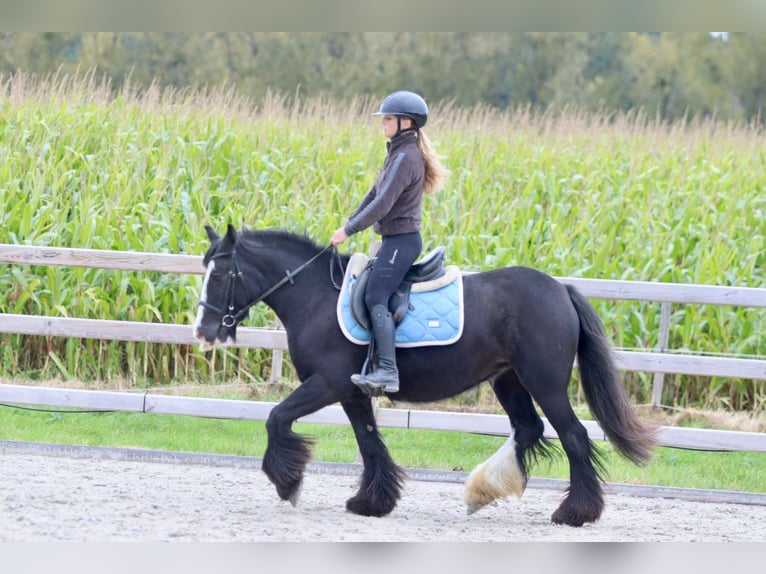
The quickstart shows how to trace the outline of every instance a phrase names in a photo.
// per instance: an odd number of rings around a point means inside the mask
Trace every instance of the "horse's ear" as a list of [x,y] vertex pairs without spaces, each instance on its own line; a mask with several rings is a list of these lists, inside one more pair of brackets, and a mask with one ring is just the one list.
[[208,237],[211,243],[213,243],[220,239],[220,237],[212,227],[206,224],[205,228]]
[[227,229],[226,235],[226,239],[232,244],[230,245],[234,245],[236,244],[237,236],[237,232],[235,227],[230,223],[229,222]]

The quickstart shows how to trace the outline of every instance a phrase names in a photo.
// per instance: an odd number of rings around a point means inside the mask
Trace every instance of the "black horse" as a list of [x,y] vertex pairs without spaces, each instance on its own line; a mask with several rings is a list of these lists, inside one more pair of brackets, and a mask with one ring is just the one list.
[[[521,496],[527,483],[528,467],[538,454],[547,454],[544,425],[532,401],[536,402],[557,433],[570,464],[570,484],[565,498],[552,516],[552,522],[576,526],[598,520],[604,507],[598,452],[573,411],[566,392],[576,357],[587,403],[610,441],[623,456],[637,464],[648,462],[653,444],[652,432],[634,415],[616,369],[601,321],[589,302],[572,285],[565,285],[539,271],[519,266],[463,275],[465,318],[462,337],[452,345],[396,349],[401,389],[393,398],[414,402],[435,401],[454,396],[487,380],[509,417],[512,429],[507,443],[471,473],[465,484],[465,499],[469,513],[510,494]],[[255,303],[262,301],[275,311],[286,331],[291,359],[302,384],[272,410],[266,423],[268,443],[261,466],[282,499],[296,504],[307,463],[311,457],[311,440],[292,431],[293,421],[339,401],[352,425],[364,465],[358,492],[345,503],[348,511],[362,515],[383,516],[395,509],[406,474],[394,463],[378,431],[370,398],[349,380],[366,359],[366,347],[349,342],[341,332],[336,313],[338,293],[332,273],[335,256],[344,267],[350,257],[338,254],[306,237],[282,231],[236,230],[231,224],[222,238],[210,227],[206,228],[211,245],[204,258],[206,272],[194,331],[203,349],[235,339],[236,327]]]

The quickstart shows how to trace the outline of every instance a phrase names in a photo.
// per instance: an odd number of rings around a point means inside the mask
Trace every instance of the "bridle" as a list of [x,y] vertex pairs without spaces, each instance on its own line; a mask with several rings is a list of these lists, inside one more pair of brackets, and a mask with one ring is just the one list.
[[333,273],[333,263],[336,259],[342,271],[342,264],[335,245],[328,245],[308,260],[293,270],[286,270],[283,278],[260,295],[252,299],[243,307],[235,312],[235,288],[238,278],[242,283],[244,290],[248,292],[247,286],[244,282],[239,266],[236,248],[229,251],[217,253],[209,258],[213,260],[231,256],[233,265],[229,271],[229,280],[226,297],[228,303],[225,310],[217,307],[205,301],[199,301],[198,305],[221,316],[221,325],[228,328],[234,327],[246,317],[253,306],[262,301],[287,283],[294,284],[293,278],[315,261],[329,249],[333,249],[333,256],[330,262],[330,273],[333,286],[340,291],[340,286],[336,284]]

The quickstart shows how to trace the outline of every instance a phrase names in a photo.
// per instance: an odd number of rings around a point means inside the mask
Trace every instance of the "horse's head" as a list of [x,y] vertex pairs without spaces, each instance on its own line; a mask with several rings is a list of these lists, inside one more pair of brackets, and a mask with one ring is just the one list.
[[202,350],[208,350],[218,344],[224,344],[236,341],[236,327],[244,317],[249,306],[248,293],[239,268],[236,252],[239,235],[235,228],[229,223],[225,236],[221,237],[210,227],[205,226],[211,245],[203,259],[206,270],[198,310],[194,327],[194,336],[198,339]]
[[[320,248],[308,238],[282,231],[263,231],[246,230],[240,233],[229,223],[225,236],[221,237],[211,227],[205,226],[211,245],[203,259],[206,271],[194,329],[194,336],[201,341],[200,346],[205,351],[216,345],[235,341],[237,326],[248,314],[251,307],[262,301],[273,308],[278,316],[281,312],[275,307],[277,290],[288,284],[298,286],[290,291],[291,296],[282,298],[283,309],[295,309],[299,304],[304,306],[310,294],[316,294],[318,285],[327,279],[317,265],[313,266],[313,277],[306,271],[298,281],[295,277],[308,268],[329,250],[330,246]],[[342,268],[343,262],[338,258],[338,263]]]

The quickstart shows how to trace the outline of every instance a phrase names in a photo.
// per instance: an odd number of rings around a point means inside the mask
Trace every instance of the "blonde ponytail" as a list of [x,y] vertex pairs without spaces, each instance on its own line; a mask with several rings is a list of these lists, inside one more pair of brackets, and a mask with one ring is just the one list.
[[441,163],[426,134],[422,130],[418,130],[418,144],[424,160],[425,166],[425,174],[423,190],[424,194],[428,195],[439,191],[443,186],[450,173]]

